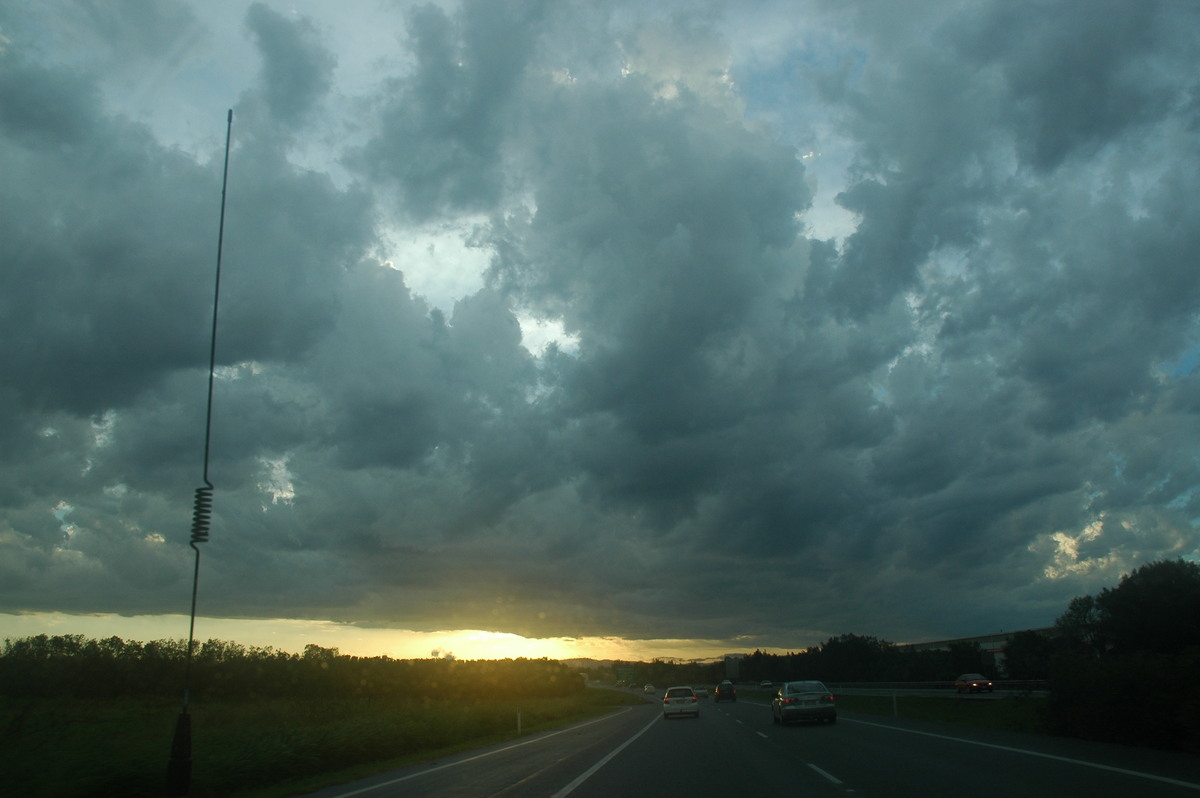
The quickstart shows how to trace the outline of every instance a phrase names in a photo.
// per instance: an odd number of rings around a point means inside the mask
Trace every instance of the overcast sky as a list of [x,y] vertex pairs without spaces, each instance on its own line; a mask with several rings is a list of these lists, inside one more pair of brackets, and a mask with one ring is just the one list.
[[216,486],[211,542],[203,545],[199,606],[205,616],[328,621],[430,632],[469,629],[542,637],[709,640],[712,651],[803,648],[844,632],[912,642],[1050,625],[1075,595],[1094,593],[1149,560],[1200,557],[1200,5],[1182,0],[907,2],[538,1],[437,3],[297,0],[20,0],[0,4],[0,612],[186,614],[194,562],[188,544],[193,488],[200,486],[226,112],[233,111],[209,477]]

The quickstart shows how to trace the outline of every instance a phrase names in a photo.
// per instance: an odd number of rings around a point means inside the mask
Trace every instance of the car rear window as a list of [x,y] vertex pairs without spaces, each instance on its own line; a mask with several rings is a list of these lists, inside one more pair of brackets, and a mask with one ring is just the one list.
[[688,697],[693,695],[693,691],[689,688],[675,688],[668,690],[667,695],[669,697]]
[[789,692],[797,693],[810,692],[824,692],[826,689],[822,683],[815,681],[807,681],[803,682],[792,683],[789,687]]

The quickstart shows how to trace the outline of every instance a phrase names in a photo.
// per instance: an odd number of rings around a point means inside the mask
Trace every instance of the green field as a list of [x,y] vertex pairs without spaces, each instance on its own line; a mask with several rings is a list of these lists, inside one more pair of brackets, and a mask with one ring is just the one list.
[[[496,697],[475,702],[408,699],[274,699],[197,702],[192,707],[193,798],[220,796],[283,796],[356,778],[389,767],[517,737],[519,712],[522,735],[597,715],[624,703],[639,703],[644,699],[606,690],[588,690],[571,697],[507,700]],[[134,698],[79,699],[56,697],[31,699],[0,698],[0,773],[5,774],[0,794],[54,798],[163,796],[178,703]]]

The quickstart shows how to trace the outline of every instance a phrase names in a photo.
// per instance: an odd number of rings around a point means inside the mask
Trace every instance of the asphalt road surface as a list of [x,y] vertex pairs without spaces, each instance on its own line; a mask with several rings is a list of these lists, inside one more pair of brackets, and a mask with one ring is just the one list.
[[775,726],[768,704],[742,700],[720,704],[704,701],[700,717],[663,719],[657,705],[634,706],[586,723],[449,758],[412,766],[310,795],[318,798],[387,798],[393,796],[600,798],[651,796],[877,796],[890,798],[969,795],[973,798],[1024,798],[1073,796],[1139,798],[1200,795],[1200,757],[988,730],[952,724],[917,722],[841,711],[837,724]]

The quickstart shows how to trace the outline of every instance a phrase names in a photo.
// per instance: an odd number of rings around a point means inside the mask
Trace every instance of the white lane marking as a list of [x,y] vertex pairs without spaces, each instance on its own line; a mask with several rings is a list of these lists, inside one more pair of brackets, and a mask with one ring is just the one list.
[[[831,782],[836,785],[842,785],[843,782],[816,765],[811,763],[805,763],[810,768]],[[767,734],[760,731],[755,732],[765,739],[770,739]],[[761,706],[771,706],[767,704],[755,704]],[[757,703],[755,702],[745,702],[748,703]]]
[[652,721],[590,768],[552,796],[552,798],[563,798],[571,793],[607,763],[659,721],[657,716]]
[[807,763],[809,768],[813,770],[831,782],[837,785],[841,785],[843,782],[822,769],[814,764],[811,763]]
[[366,793],[438,771],[475,761],[483,758],[538,742],[565,733],[589,726],[612,718],[619,714],[630,711],[629,707],[623,707],[616,713],[604,716],[530,739],[509,746],[440,765],[384,782],[372,785],[348,792],[338,794],[333,798],[348,798]]
[[1200,784],[1152,774],[1107,765],[1029,750],[971,740],[933,733],[908,729],[854,719],[841,718],[850,722],[901,732],[925,736],[1043,758],[1156,781],[1200,791]]

